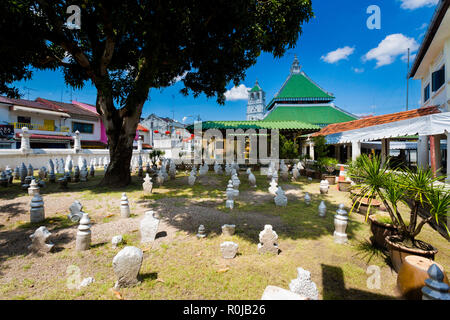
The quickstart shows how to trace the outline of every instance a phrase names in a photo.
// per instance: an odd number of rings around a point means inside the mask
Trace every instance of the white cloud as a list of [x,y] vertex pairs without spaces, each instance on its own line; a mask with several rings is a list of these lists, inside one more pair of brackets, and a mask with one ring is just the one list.
[[[401,59],[403,62],[407,62],[408,60],[408,55],[406,54],[402,56]],[[416,56],[416,54],[410,54],[410,63],[413,62]]]
[[240,84],[238,87],[234,87],[227,91],[225,93],[226,100],[231,101],[243,100],[247,100],[248,98],[248,90],[250,90],[250,88],[247,88],[244,84]]
[[386,65],[392,64],[399,55],[401,55],[403,59],[407,58],[407,51],[409,47],[411,53],[415,51],[419,48],[419,45],[414,38],[409,38],[401,34],[393,34],[388,36],[380,42],[377,47],[372,49],[363,56],[363,60],[367,61],[372,60],[377,60],[376,68]]
[[415,30],[422,30],[427,28],[428,24],[429,23],[423,23],[420,27]]
[[326,56],[322,56],[321,59],[326,62],[332,64],[344,59],[348,59],[348,58],[354,51],[356,49],[348,46],[344,46],[346,47],[336,49],[335,51],[329,52]]
[[427,7],[431,7],[435,5],[440,1],[438,0],[401,0],[402,4],[401,3],[401,8],[406,9],[412,10],[427,6]]
[[356,73],[363,73],[365,71],[364,68],[358,68],[352,67],[352,70]]

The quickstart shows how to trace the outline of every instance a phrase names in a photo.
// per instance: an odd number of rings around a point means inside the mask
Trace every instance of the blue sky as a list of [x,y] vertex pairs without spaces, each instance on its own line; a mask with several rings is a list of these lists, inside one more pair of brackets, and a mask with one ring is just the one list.
[[[434,12],[437,0],[317,0],[312,0],[315,18],[303,26],[303,32],[298,41],[296,47],[288,51],[282,59],[275,59],[269,54],[263,53],[258,59],[257,63],[247,71],[243,85],[250,89],[257,78],[266,95],[267,103],[271,100],[289,74],[289,69],[295,53],[298,57],[303,71],[325,90],[334,94],[337,99],[333,102],[341,108],[358,115],[391,113],[405,110],[406,100],[406,79],[407,65],[404,56],[408,47],[413,47],[412,57],[416,52]],[[182,87],[182,83],[176,83],[171,87],[150,91],[150,101],[146,102],[142,116],[144,117],[152,113],[182,121],[183,117],[200,115],[202,120],[245,120],[246,108],[246,99],[228,100],[224,106],[218,105],[214,99],[207,99],[204,95],[197,98],[183,96],[178,92]],[[61,101],[70,101],[70,89],[65,86],[61,72],[35,72],[32,80],[17,84],[26,99],[40,97]],[[381,10],[381,29],[368,29],[366,22],[370,15],[366,11],[370,5],[377,5]],[[95,104],[96,92],[94,87],[88,85],[81,90],[72,91],[72,97],[79,101]],[[410,80],[409,109],[419,108],[420,92],[420,81]],[[191,123],[193,118],[188,118],[185,123]],[[231,83],[227,88],[232,89]]]

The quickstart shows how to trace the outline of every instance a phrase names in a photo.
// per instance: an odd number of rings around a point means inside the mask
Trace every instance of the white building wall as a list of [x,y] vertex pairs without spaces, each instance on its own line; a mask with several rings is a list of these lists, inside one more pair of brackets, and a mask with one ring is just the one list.
[[9,105],[1,104],[0,105],[0,124],[5,124],[10,122],[9,119]]
[[[436,57],[432,63],[428,66],[428,74],[421,79],[421,95],[422,107],[431,106],[438,106],[442,108],[444,112],[446,111],[450,111],[449,107],[450,105],[450,83],[450,38],[448,38],[445,43],[444,47],[440,53]],[[433,93],[432,89],[432,73],[440,69],[445,64],[445,81],[443,86]],[[430,98],[425,101],[424,91],[428,83],[430,86]]]
[[[13,169],[17,166],[20,166],[23,162],[27,167],[30,163],[34,169],[38,169],[42,167],[48,167],[48,162],[51,158],[55,163],[55,159],[59,159],[61,158],[65,161],[70,154],[74,165],[78,165],[80,157],[86,158],[88,165],[90,161],[95,158],[98,160],[105,157],[109,159],[109,149],[83,149],[76,153],[73,149],[31,149],[31,153],[24,153],[19,149],[0,149],[0,171],[4,170],[8,166]],[[133,156],[143,155],[142,156],[148,155],[149,151],[143,150],[140,154],[137,150],[133,150]]]
[[70,118],[65,121],[65,126],[69,126],[69,130],[70,136],[74,136],[76,130],[72,130],[72,124],[73,122],[82,123],[93,124],[93,132],[92,134],[88,133],[84,133],[80,132],[81,141],[82,140],[96,140],[94,141],[100,140],[101,134],[101,125],[99,120],[94,121],[90,120],[81,120],[74,118]]

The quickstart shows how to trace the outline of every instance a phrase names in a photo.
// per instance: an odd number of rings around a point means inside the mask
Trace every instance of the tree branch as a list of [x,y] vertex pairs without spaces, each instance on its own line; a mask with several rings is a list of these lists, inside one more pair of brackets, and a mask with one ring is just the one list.
[[423,219],[419,224],[413,234],[413,238],[417,236],[421,231],[421,230],[425,224],[431,221],[433,217],[431,216],[426,219]]
[[86,70],[87,74],[91,77],[94,82],[95,76],[91,67],[90,61],[85,54],[79,47],[75,42],[67,38],[62,30],[63,26],[62,22],[56,14],[56,11],[51,7],[47,1],[43,0],[37,0],[41,8],[49,19],[51,24],[54,26],[53,32],[49,29],[46,35],[49,41],[59,45],[71,54],[78,63]]
[[115,45],[115,38],[113,29],[113,25],[111,21],[110,12],[106,9],[107,3],[103,3],[102,7],[102,16],[104,23],[104,30],[106,37],[104,48],[100,63],[100,74],[104,77],[107,73],[107,68],[112,59],[114,51]]

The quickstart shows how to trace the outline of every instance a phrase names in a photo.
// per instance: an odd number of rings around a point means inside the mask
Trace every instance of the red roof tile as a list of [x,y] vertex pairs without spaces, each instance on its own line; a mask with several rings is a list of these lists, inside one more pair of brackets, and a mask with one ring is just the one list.
[[0,96],[0,103],[4,103],[8,104],[21,106],[34,108],[46,110],[62,112],[66,112],[67,111],[55,105],[51,105],[43,103],[38,101],[34,101],[22,99],[15,99],[9,98],[2,96]]
[[377,116],[346,122],[341,123],[337,123],[329,125],[318,132],[311,135],[314,136],[324,136],[336,133],[342,132],[374,126],[398,121],[439,113],[441,112],[437,106],[428,106],[430,107],[421,108],[412,110],[389,114]]
[[96,112],[91,111],[86,108],[81,107],[75,104],[54,101],[41,98],[37,98],[36,101],[46,105],[61,109],[71,115],[91,116],[95,117],[99,117],[98,113]]
[[138,124],[137,129],[137,130],[145,132],[149,132],[149,130],[140,124]]

